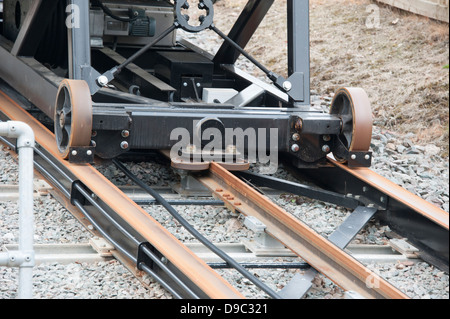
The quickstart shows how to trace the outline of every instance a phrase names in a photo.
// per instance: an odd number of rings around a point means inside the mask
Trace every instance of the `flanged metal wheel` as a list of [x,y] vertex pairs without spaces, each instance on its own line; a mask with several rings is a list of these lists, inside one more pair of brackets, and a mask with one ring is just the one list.
[[[341,118],[342,128],[339,138],[345,148],[349,151],[354,152],[358,151],[363,152],[369,151],[372,138],[373,118],[371,106],[367,93],[362,88],[341,88],[336,93],[332,102],[330,113],[338,116]],[[346,159],[340,157],[336,154],[334,154],[335,158],[340,162],[346,162]]]
[[54,125],[56,141],[61,157],[65,159],[68,158],[71,147],[84,147],[90,145],[92,133],[92,101],[90,91],[86,82],[82,80],[72,80],[66,79],[61,82],[57,95],[54,119]]

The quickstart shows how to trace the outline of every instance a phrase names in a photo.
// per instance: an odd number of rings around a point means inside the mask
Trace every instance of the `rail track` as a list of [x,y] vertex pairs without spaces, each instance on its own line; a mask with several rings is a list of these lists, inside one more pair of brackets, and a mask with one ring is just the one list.
[[[328,167],[312,170],[295,170],[295,174],[312,180],[322,188],[312,187],[246,172],[233,173],[213,162],[207,171],[193,176],[195,180],[208,189],[216,198],[215,204],[223,203],[226,207],[250,218],[256,224],[261,223],[264,227],[263,233],[272,236],[305,262],[301,265],[311,267],[309,274],[319,272],[323,274],[344,290],[365,298],[378,298],[401,299],[408,298],[405,294],[346,253],[344,249],[358,232],[371,218],[375,217],[409,240],[421,250],[421,258],[448,272],[448,214],[386,180],[368,169],[350,169],[330,158]],[[113,163],[132,181],[147,192],[199,241],[224,262],[213,264],[202,260],[189,246],[181,242],[151,216],[137,203],[127,196],[96,169],[94,165],[75,165],[61,159],[56,146],[54,135],[21,106],[21,98],[13,90],[2,87],[8,94],[0,91],[0,112],[2,121],[12,120],[25,122],[31,126],[36,135],[35,162],[36,171],[54,187],[54,195],[81,223],[94,225],[93,233],[104,238],[115,247],[114,256],[138,276],[144,272],[150,275],[176,298],[199,298],[230,299],[243,298],[242,294],[212,268],[229,267],[234,268],[271,298],[285,298],[302,297],[311,285],[300,284],[301,278],[292,281],[293,290],[274,291],[247,270],[251,266],[239,263],[220,247],[210,242],[187,222],[176,210],[170,202],[140,180],[117,159]],[[260,191],[260,187],[267,187],[336,204],[354,210],[349,217],[327,240],[277,205]]]

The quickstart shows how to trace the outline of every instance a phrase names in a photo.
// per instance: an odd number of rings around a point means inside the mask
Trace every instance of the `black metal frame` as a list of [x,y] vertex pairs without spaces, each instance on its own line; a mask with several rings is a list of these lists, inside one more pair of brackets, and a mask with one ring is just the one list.
[[327,191],[339,193],[348,198],[356,199],[364,204],[378,209],[377,218],[381,223],[390,227],[390,229],[404,237],[416,247],[420,249],[420,257],[424,260],[447,272],[449,268],[449,231],[433,221],[400,201],[394,197],[384,193],[371,185],[340,168],[335,166],[329,166],[312,170],[302,169],[296,171],[296,174],[300,177],[314,182],[314,184]]
[[[68,28],[68,78],[85,80],[89,85],[93,99],[93,132],[92,143],[95,147],[95,154],[104,158],[113,158],[132,149],[169,149],[177,142],[170,139],[170,133],[174,128],[185,127],[193,135],[192,122],[210,118],[219,118],[227,128],[240,128],[244,131],[250,128],[278,128],[278,152],[292,158],[298,167],[315,167],[326,163],[326,155],[339,147],[340,119],[336,116],[312,110],[310,105],[309,42],[309,0],[288,0],[288,80],[266,70],[274,85],[267,85],[236,68],[233,64],[244,51],[246,45],[273,4],[273,0],[249,0],[243,11],[217,55],[213,57],[183,40],[172,48],[160,48],[150,44],[148,50],[120,47],[115,50],[95,50],[90,47],[89,24],[89,2],[84,0],[59,0],[79,8],[80,28]],[[35,0],[13,44],[0,35],[0,76],[50,118],[54,118],[55,99],[59,84],[63,79],[38,62],[34,56],[45,29],[45,23],[58,6],[59,1]],[[199,94],[196,84],[201,87],[234,88],[240,92],[237,97],[224,104],[208,104],[200,101],[192,102]],[[128,89],[138,86],[140,96],[124,91],[112,90],[99,85],[100,74],[107,74],[116,86]],[[157,78],[145,70],[159,68],[167,69],[176,80]],[[116,65],[125,60],[127,66],[118,74],[114,74]],[[266,136],[266,145],[270,145],[270,136]],[[220,33],[213,24],[209,27]],[[189,75],[193,68],[197,75]],[[356,163],[367,167],[370,163]],[[175,28],[180,23],[175,19]]]

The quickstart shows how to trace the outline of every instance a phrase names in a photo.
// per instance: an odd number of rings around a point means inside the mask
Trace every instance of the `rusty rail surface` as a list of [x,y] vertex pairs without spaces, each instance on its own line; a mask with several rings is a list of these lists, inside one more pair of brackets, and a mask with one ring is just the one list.
[[352,169],[335,161],[329,157],[330,166],[314,170],[295,170],[294,174],[298,174],[300,178],[313,180],[315,184],[326,190],[335,192],[353,198],[357,198],[366,204],[378,208],[377,218],[382,224],[387,225],[395,232],[404,237],[420,250],[420,258],[448,273],[449,269],[449,213],[424,200],[373,171],[367,168],[360,168]]
[[413,210],[446,229],[449,230],[449,214],[436,206],[415,195],[389,180],[367,168],[358,168],[350,169],[346,166],[338,162],[331,158],[328,159],[336,166],[372,186],[377,189],[382,191],[385,194],[407,206]]
[[369,270],[346,253],[287,212],[265,196],[261,194],[216,163],[211,163],[209,175],[198,177],[198,180],[206,186],[232,210],[236,210],[245,215],[256,217],[267,226],[266,232],[281,242],[317,270],[329,278],[340,287],[347,291],[354,291],[367,298],[378,298],[407,299],[407,296],[382,278]]
[[[329,278],[336,284],[346,291],[354,291],[367,298],[407,299],[408,297],[388,282],[368,269],[359,262],[267,198],[241,180],[217,163],[211,163],[208,174],[197,178],[214,194],[223,201],[228,208],[248,216],[255,216],[267,226],[266,232],[281,242],[317,270]],[[114,212],[123,222],[168,259],[170,263],[184,275],[204,296],[221,299],[242,298],[241,294],[180,242],[142,209],[112,184],[93,167],[89,165],[73,165],[59,157],[54,135],[9,97],[0,90],[0,110],[7,118],[29,124],[35,132],[37,143],[51,155],[61,166],[65,167],[84,188],[99,196],[100,200]],[[428,219],[446,229],[448,238],[448,214],[422,200],[418,201],[407,192],[367,169],[350,170],[344,165],[329,160],[333,165],[359,179],[365,179],[368,184],[406,205],[413,206],[418,203],[414,210]],[[71,200],[66,198],[66,205],[71,207]],[[382,203],[377,203],[382,208]]]
[[115,186],[112,184],[91,165],[74,165],[61,159],[58,153],[54,135],[9,97],[0,91],[0,111],[11,120],[26,122],[34,131],[37,143],[51,154],[55,161],[64,167],[79,181],[99,197],[105,205],[111,208],[118,217],[129,227],[135,231],[145,240],[158,250],[165,258],[202,292],[201,296],[217,299],[239,299],[244,298],[241,294],[191,251],[144,211]]

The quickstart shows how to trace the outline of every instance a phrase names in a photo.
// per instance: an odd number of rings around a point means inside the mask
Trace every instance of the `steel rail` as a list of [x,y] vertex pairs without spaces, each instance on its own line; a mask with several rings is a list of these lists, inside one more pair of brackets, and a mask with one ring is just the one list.
[[[377,275],[370,271],[357,261],[282,209],[218,164],[211,163],[209,175],[197,178],[207,187],[230,209],[237,210],[246,215],[255,216],[268,226],[266,231],[285,245],[315,268],[345,290],[354,291],[367,298],[382,298],[407,299],[406,295]],[[0,111],[11,120],[23,121],[32,127],[37,137],[37,142],[53,157],[59,161],[59,165],[69,170],[74,177],[77,182],[72,185],[72,189],[79,189],[79,192],[88,191],[98,195],[103,203],[114,208],[114,213],[126,222],[128,227],[132,228],[160,252],[201,290],[210,298],[242,298],[241,294],[216,274],[206,274],[206,278],[212,278],[221,285],[219,290],[209,282],[202,278],[203,284],[197,280],[199,272],[191,267],[183,268],[187,262],[179,256],[188,256],[193,265],[212,271],[210,267],[180,243],[158,223],[150,217],[151,223],[142,214],[149,215],[89,165],[73,165],[59,158],[54,137],[43,125],[33,118],[14,101],[0,90]],[[439,210],[430,210],[429,204],[424,201],[415,210],[447,229],[448,235],[448,217]],[[401,196],[395,195],[395,191],[400,187],[392,183],[386,192],[397,200],[413,205],[405,194]],[[371,185],[383,191],[383,181],[378,180],[367,170],[362,169],[358,173],[371,176]],[[355,172],[338,163],[333,164],[361,179]],[[182,248],[162,242],[161,238],[170,240],[180,244]],[[70,201],[81,209],[81,202],[76,198]],[[151,274],[151,269],[143,263],[141,269]],[[146,245],[143,250],[148,255],[149,249]],[[116,195],[116,191],[119,195],[119,201]],[[68,197],[68,190],[64,196]],[[194,292],[191,296],[196,297]],[[99,186],[106,186],[106,189]],[[95,205],[95,201],[90,203]]]
[[293,174],[313,181],[324,189],[340,193],[346,196],[358,199],[378,208],[377,219],[383,224],[387,225],[394,231],[405,238],[420,250],[420,258],[448,273],[449,269],[449,213],[417,196],[368,168],[349,168],[329,157],[329,167],[325,167],[315,170],[307,170],[291,169]]
[[114,158],[113,162],[122,172],[136,184],[144,189],[160,203],[181,225],[210,250],[222,259],[230,266],[235,269],[259,288],[269,295],[271,297],[277,299],[282,299],[278,294],[249,272],[241,265],[219,248],[212,243],[183,218],[165,199],[154,190],[143,182],[123,165],[123,164]]
[[367,168],[356,168],[350,169],[346,166],[336,161],[332,158],[329,158],[330,162],[334,165],[363,181],[381,191],[385,194],[399,201],[403,204],[407,206],[446,229],[449,230],[449,214],[443,210],[406,190],[398,185]]
[[[45,149],[58,165],[69,171],[80,184],[97,196],[103,207],[108,207],[114,215],[124,224],[128,231],[133,230],[137,237],[147,242],[168,260],[172,268],[180,272],[186,282],[193,286],[197,294],[202,298],[229,299],[240,299],[244,297],[240,293],[211,268],[144,211],[141,207],[136,204],[112,184],[91,165],[75,165],[63,160],[59,157],[54,135],[7,95],[0,91],[0,112],[9,119],[27,123],[33,130],[36,136],[36,143]],[[72,205],[75,201],[71,199]]]
[[267,226],[266,232],[274,237],[320,272],[346,291],[354,291],[367,298],[386,299],[408,299],[408,296],[376,274],[372,272],[359,262],[323,237],[315,232],[305,224],[293,216],[225,169],[216,163],[211,163],[209,173],[205,176],[200,176],[196,178],[208,188],[231,209],[257,218]]
[[[90,214],[85,208],[79,199],[74,199],[72,203],[82,214],[84,218],[88,220],[99,232],[103,236],[114,246],[115,251],[119,251],[122,257],[125,257],[135,264],[137,264],[137,259],[132,255],[104,230]],[[92,198],[91,194],[87,193],[79,184],[74,183],[73,187],[83,194],[85,198],[105,216],[113,226],[137,245],[141,243],[131,234],[105,212]],[[71,195],[62,182],[53,175],[45,166],[35,160],[34,165],[37,171],[64,196],[70,200]],[[145,250],[145,252],[172,280],[176,282],[193,298],[198,298],[198,296],[179,280],[173,272],[160,261],[158,257],[151,252]],[[137,266],[151,276],[176,298],[181,299],[182,297],[168,282],[149,267],[142,263]],[[51,164],[51,160],[40,150],[36,147],[35,151],[39,157],[43,158],[46,162]],[[63,175],[68,180],[74,182],[65,172],[56,166],[52,167],[57,170],[59,174]],[[0,138],[7,145],[14,150],[16,147],[7,140]]]

